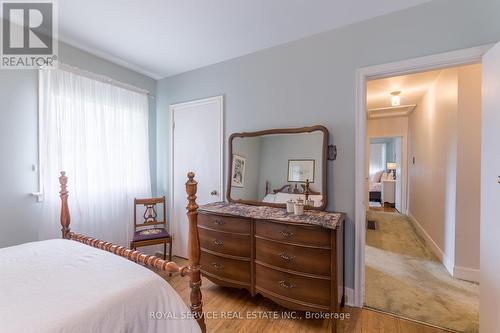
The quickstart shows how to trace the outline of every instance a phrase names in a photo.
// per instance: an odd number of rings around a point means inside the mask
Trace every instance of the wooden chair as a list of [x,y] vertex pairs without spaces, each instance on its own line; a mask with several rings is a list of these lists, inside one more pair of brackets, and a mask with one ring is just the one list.
[[[167,242],[169,245],[169,261],[172,261],[172,238],[166,228],[166,212],[165,197],[160,197],[158,198],[138,199],[134,199],[134,234],[132,242],[130,244],[130,249],[135,250],[139,247],[161,244],[164,244],[164,254],[163,259],[166,260],[166,254]],[[144,206],[143,220],[142,223],[137,223],[137,216],[138,206]],[[157,205],[162,205],[163,213],[162,220],[158,220],[158,215],[156,209]]]

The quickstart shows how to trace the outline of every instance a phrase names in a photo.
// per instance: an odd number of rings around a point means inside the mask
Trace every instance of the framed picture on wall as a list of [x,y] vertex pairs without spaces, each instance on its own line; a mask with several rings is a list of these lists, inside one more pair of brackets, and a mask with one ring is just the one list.
[[288,182],[306,182],[308,179],[310,183],[314,183],[315,171],[315,160],[311,159],[297,159],[295,160],[288,160]]
[[232,166],[232,170],[231,185],[235,187],[238,187],[243,188],[244,186],[245,174],[246,162],[246,158],[243,157],[235,154],[233,155]]

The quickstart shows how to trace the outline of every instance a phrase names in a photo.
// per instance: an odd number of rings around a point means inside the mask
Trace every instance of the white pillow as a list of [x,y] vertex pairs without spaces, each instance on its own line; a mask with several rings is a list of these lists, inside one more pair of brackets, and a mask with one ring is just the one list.
[[[305,195],[303,194],[282,193],[281,193],[277,193],[275,196],[275,203],[285,203],[291,199],[292,200],[296,202],[300,197],[303,200],[305,200]],[[318,207],[322,205],[321,199],[322,201],[322,195],[309,195],[309,199],[313,200],[315,205],[313,206]]]
[[376,183],[382,182],[381,181],[381,177],[384,172],[383,170],[380,170],[374,173],[370,176],[370,181]]
[[322,196],[321,194],[319,195],[309,195],[309,199],[313,200],[314,202],[314,207],[320,207],[322,204]]
[[393,178],[392,174],[385,172],[382,174],[381,181],[389,180],[393,180]]
[[303,199],[304,201],[304,195],[302,194],[283,193],[282,193],[280,192],[281,193],[277,193],[275,199],[275,203],[285,203],[291,199],[291,200],[296,201],[299,197]]
[[270,203],[274,203],[276,198],[276,195],[274,194],[268,194],[261,200],[264,202]]

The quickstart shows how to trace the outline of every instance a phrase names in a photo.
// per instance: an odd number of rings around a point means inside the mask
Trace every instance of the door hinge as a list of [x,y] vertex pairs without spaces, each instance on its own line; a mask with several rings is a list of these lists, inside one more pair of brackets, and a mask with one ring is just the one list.
[[172,122],[172,130],[176,129],[175,128],[175,122]]

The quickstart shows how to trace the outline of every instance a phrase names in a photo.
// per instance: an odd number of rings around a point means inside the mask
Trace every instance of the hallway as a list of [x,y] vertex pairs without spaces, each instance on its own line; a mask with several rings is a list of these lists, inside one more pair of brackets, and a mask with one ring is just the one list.
[[369,307],[416,320],[462,332],[478,332],[479,320],[479,285],[452,278],[443,265],[426,246],[424,242],[416,233],[412,225],[404,215],[377,211],[367,211],[367,217],[368,221],[376,221],[376,230],[367,229],[366,238],[366,253],[365,304]]

